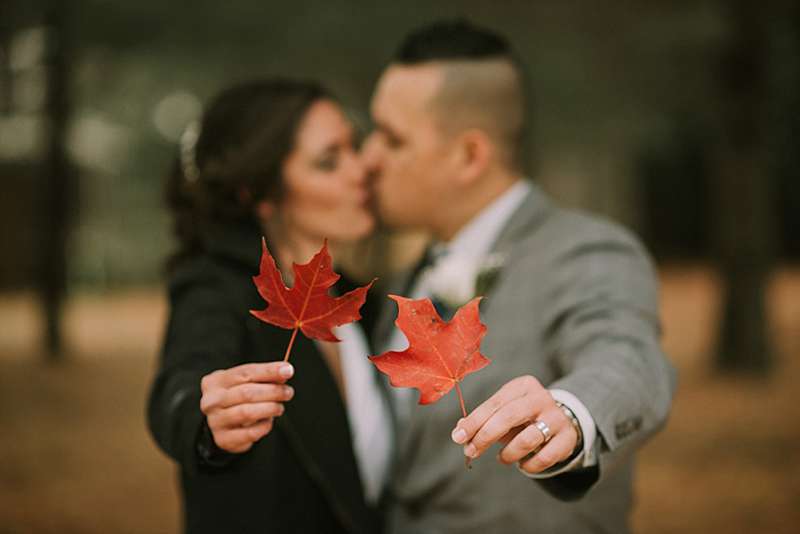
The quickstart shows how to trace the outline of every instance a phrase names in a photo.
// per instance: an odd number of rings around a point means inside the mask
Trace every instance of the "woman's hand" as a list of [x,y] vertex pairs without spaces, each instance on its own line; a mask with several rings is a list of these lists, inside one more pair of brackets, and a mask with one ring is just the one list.
[[201,410],[205,415],[216,445],[226,451],[233,453],[241,453],[250,449],[254,443],[268,434],[272,428],[274,418],[283,414],[284,410],[283,402],[290,400],[294,395],[293,387],[284,384],[294,373],[292,365],[284,362],[244,364],[224,370],[217,370],[203,377],[201,383],[202,396],[201,401]]

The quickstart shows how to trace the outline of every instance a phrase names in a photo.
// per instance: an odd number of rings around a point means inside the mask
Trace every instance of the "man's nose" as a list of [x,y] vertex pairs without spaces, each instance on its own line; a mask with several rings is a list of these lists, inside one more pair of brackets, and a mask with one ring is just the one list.
[[360,152],[360,156],[366,170],[371,173],[377,170],[380,165],[380,154],[381,150],[379,144],[378,134],[373,130],[364,141]]

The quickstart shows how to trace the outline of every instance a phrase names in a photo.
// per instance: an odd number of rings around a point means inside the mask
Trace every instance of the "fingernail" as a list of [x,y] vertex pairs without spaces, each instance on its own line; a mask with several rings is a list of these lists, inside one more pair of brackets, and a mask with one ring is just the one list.
[[292,365],[290,364],[286,364],[279,369],[279,374],[284,378],[289,378],[294,375],[294,370]]
[[467,436],[465,430],[458,427],[452,431],[451,437],[454,442],[458,444],[463,444]]
[[293,397],[294,393],[294,389],[290,386],[285,386],[284,389],[285,396],[289,399],[291,399]]
[[464,447],[464,455],[470,458],[475,458],[477,451],[476,447],[472,444],[468,445]]

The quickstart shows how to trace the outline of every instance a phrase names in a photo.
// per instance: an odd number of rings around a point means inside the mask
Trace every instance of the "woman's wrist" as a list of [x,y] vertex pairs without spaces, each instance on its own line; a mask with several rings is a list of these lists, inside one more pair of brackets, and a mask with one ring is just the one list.
[[195,450],[201,464],[212,467],[225,467],[236,455],[220,448],[216,443],[214,439],[213,434],[205,418],[204,418],[195,443]]

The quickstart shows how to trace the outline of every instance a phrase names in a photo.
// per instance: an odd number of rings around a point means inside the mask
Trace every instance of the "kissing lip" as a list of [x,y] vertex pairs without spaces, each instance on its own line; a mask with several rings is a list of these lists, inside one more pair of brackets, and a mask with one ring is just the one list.
[[362,207],[370,205],[372,201],[373,196],[373,192],[367,187],[363,187],[358,190],[355,195],[355,200],[357,205]]

